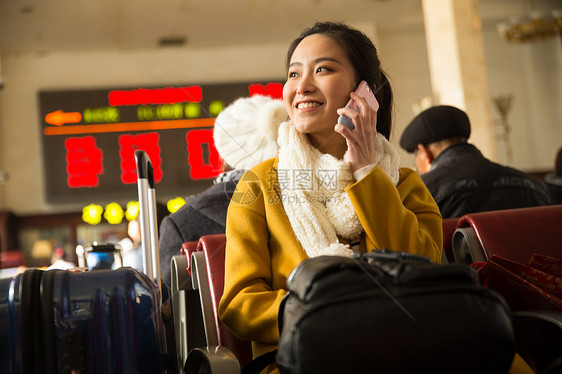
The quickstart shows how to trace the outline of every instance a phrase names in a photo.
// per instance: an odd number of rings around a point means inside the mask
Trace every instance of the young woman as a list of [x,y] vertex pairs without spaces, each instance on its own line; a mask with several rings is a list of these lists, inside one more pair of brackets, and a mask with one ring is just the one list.
[[[354,253],[386,248],[426,256],[436,262],[440,262],[442,243],[442,220],[437,206],[417,173],[410,169],[399,169],[400,161],[396,151],[388,141],[391,131],[392,109],[392,89],[381,68],[376,49],[366,35],[343,24],[318,23],[302,33],[290,46],[287,57],[287,80],[284,86],[283,98],[290,119],[281,125],[278,142],[280,147],[279,156],[260,164],[242,176],[228,211],[224,293],[219,308],[221,319],[240,338],[252,341],[254,358],[275,348],[279,340],[277,321],[279,304],[286,292],[286,280],[292,270],[306,258],[322,255],[350,256]],[[361,80],[367,81],[380,104],[378,111],[353,92]],[[340,114],[350,117],[356,129],[351,130],[337,123]],[[359,105],[359,113],[345,106],[350,97]]]

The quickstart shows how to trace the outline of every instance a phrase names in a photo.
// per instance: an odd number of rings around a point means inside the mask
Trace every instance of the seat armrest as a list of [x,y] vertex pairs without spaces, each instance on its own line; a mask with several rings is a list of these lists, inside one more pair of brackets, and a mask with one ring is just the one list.
[[192,282],[193,288],[199,290],[200,300],[205,332],[207,346],[218,346],[217,328],[215,322],[212,300],[211,299],[210,287],[207,274],[207,268],[205,260],[205,253],[201,251],[197,251],[192,254],[191,258]]
[[190,277],[187,272],[187,257],[184,255],[172,256],[171,263],[171,299],[172,303],[177,357],[178,363],[178,367],[182,367],[187,357],[188,352],[187,335],[187,316],[185,290],[192,289]]
[[472,227],[459,227],[454,232],[452,241],[452,245],[455,263],[467,264],[469,265],[475,262],[485,262],[487,259],[477,236]]
[[460,217],[454,218],[445,218],[442,223],[443,229],[443,249],[442,262],[443,264],[450,263],[454,262],[454,257],[452,249],[452,238],[455,230],[456,230]]
[[206,347],[198,348],[191,350],[187,358],[184,368],[184,373],[198,373],[221,374],[240,374],[241,372],[240,366],[234,354],[227,347],[208,346]]

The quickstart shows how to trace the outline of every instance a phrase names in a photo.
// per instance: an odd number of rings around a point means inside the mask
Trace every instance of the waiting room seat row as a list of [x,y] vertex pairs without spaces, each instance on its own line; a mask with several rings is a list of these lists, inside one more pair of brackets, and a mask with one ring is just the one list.
[[[226,239],[224,234],[203,236],[198,242],[184,243],[181,256],[174,256],[173,267],[172,293],[176,294],[174,304],[174,314],[180,304],[185,312],[178,311],[179,315],[174,315],[175,321],[182,320],[189,330],[178,343],[178,352],[186,372],[196,372],[202,367],[206,367],[213,373],[240,373],[242,368],[251,360],[251,347],[249,342],[241,341],[223,325],[218,316],[218,304],[224,288],[224,255]],[[444,247],[444,261],[470,264],[479,261],[487,261],[494,254],[517,261],[525,262],[536,252],[560,258],[562,251],[562,205],[541,207],[517,209],[469,214],[458,218],[448,218],[443,221]],[[196,316],[200,314],[195,323],[188,323],[186,315]],[[197,331],[197,323],[205,329]],[[177,295],[184,295],[179,304]]]

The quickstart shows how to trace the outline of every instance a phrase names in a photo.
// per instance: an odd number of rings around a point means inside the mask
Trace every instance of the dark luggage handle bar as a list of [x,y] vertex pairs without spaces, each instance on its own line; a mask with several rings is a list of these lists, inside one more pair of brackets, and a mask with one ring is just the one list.
[[160,292],[160,298],[162,294],[159,255],[157,223],[156,214],[156,201],[154,183],[154,176],[152,164],[146,152],[142,150],[135,150],[135,158],[137,167],[138,183],[139,205],[139,220],[141,231],[141,239],[143,251],[143,270],[145,274],[157,284]]
[[154,176],[153,171],[152,164],[148,156],[145,151],[141,150],[135,150],[135,157],[137,168],[137,174],[139,179],[146,179],[148,182],[148,186],[150,189],[154,189]]

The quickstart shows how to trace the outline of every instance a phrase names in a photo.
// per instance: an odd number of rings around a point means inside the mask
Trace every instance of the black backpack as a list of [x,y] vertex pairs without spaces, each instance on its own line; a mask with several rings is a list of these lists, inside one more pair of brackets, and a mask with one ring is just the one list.
[[276,361],[282,373],[432,373],[462,374],[467,373],[508,373],[515,353],[514,335],[508,306],[498,294],[479,285],[476,274],[469,266],[460,264],[442,265],[431,263],[427,258],[400,252],[378,251],[367,254],[359,254],[354,258],[323,256],[305,260],[293,270],[288,280],[288,293],[283,300],[279,312],[280,343],[276,355]]

